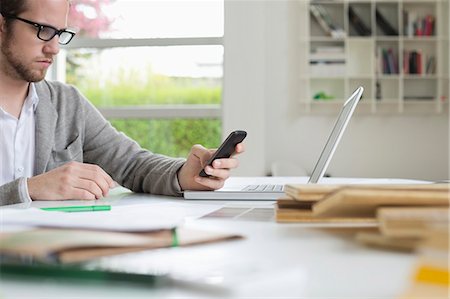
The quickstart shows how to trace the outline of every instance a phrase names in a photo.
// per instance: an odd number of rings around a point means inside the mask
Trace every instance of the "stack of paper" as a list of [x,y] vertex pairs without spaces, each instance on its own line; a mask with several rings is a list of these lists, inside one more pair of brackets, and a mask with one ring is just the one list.
[[449,207],[450,184],[429,184],[425,185],[286,185],[286,196],[277,201],[276,216],[277,222],[307,222],[358,223],[362,222],[367,223],[377,223],[376,214],[378,209],[384,207]]
[[4,256],[12,258],[19,257],[47,263],[74,263],[81,262],[105,256],[143,250],[168,247],[192,245],[239,238],[239,236],[235,235],[214,232],[202,231],[181,228],[170,230],[165,230],[134,233],[99,231],[43,228],[9,233],[0,233],[0,253]]
[[114,207],[109,211],[67,213],[63,212],[45,211],[33,208],[24,210],[16,209],[0,209],[0,255],[9,259],[23,258],[30,260],[48,263],[76,263],[104,256],[134,251],[166,247],[191,245],[240,238],[240,236],[233,234],[194,230],[187,228],[183,225],[184,213],[173,209],[160,209],[153,207],[132,206],[128,207]]

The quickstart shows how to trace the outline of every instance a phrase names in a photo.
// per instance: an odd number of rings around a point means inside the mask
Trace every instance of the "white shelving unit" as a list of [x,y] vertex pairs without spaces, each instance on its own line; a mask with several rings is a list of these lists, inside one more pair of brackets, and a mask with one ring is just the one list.
[[[448,112],[450,82],[449,75],[449,26],[450,8],[448,0],[313,0],[307,1],[299,0],[303,19],[301,31],[301,83],[304,87],[300,96],[304,112],[334,112],[357,86],[362,86],[366,89],[357,111],[371,113],[422,113],[431,114]],[[412,18],[424,18],[430,15],[434,17],[434,33],[429,36],[416,36],[405,31],[408,27],[406,15]],[[311,6],[318,6],[327,11],[333,24],[343,29],[345,35],[338,37],[331,37],[322,27],[310,11]],[[404,69],[411,52],[420,53],[424,62],[421,74],[406,73]],[[360,36],[350,20],[349,10],[353,10],[371,31],[368,36]],[[396,66],[393,71],[386,73],[379,58],[384,50],[392,52]],[[386,35],[375,15],[377,10],[399,34],[396,35]],[[429,57],[434,59],[434,68],[426,70]],[[331,95],[332,99],[322,99]],[[342,53],[336,51],[342,48]]]

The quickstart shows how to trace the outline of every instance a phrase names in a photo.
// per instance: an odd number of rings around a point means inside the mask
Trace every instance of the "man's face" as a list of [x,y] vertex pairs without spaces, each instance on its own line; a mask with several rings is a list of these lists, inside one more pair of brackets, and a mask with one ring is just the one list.
[[[49,41],[43,41],[37,38],[37,28],[19,20],[12,20],[11,18],[9,27],[3,26],[0,32],[0,69],[4,74],[13,79],[28,82],[37,82],[43,80],[49,67],[53,61],[54,56],[59,52],[58,35]],[[59,29],[66,28],[69,5],[67,0],[28,0],[26,11],[17,16],[40,24],[52,26]]]

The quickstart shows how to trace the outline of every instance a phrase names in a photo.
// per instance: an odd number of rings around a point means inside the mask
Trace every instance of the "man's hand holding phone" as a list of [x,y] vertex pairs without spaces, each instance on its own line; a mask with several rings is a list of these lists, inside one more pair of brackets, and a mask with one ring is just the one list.
[[233,131],[217,150],[209,150],[200,145],[194,145],[189,154],[186,162],[181,168],[178,173],[178,180],[182,190],[214,190],[222,188],[226,179],[230,176],[230,170],[236,168],[239,164],[234,155],[244,152],[244,146],[242,142],[247,135],[245,131]]

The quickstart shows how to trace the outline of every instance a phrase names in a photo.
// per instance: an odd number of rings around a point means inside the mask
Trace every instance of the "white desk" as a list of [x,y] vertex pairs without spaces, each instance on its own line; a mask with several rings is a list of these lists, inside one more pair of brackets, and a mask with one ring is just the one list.
[[[98,284],[64,283],[49,280],[32,282],[9,278],[1,280],[0,291],[0,298],[187,298],[270,298],[397,298],[408,287],[416,257],[412,254],[399,253],[370,249],[357,244],[352,238],[347,238],[311,224],[278,224],[273,221],[254,221],[234,219],[209,218],[205,219],[188,220],[186,225],[190,227],[233,232],[243,235],[246,239],[189,247],[160,249],[105,258],[101,262],[125,266],[131,269],[144,269],[152,272],[167,271],[190,278],[198,277],[212,281],[222,281],[220,288],[198,288],[181,284],[165,285],[154,287],[113,283]],[[160,196],[124,194],[120,192],[100,201],[114,205],[168,202],[199,209],[205,204],[234,207],[257,207],[268,208],[272,206],[273,202],[189,202],[182,199]],[[33,202],[32,206],[39,207],[66,204],[77,205],[81,202]]]

